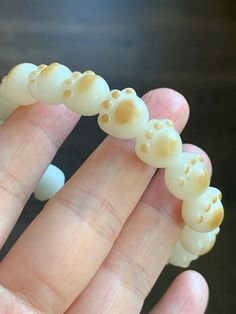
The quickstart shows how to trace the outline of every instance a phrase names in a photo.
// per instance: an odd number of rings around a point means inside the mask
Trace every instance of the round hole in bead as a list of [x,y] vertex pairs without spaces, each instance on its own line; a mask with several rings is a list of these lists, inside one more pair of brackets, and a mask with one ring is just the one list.
[[153,130],[149,130],[145,132],[145,137],[148,139],[152,139],[154,137],[154,133]]

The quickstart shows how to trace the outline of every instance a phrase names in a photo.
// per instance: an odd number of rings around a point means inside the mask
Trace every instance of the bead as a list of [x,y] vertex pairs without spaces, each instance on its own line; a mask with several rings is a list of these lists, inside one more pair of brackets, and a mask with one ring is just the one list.
[[175,266],[178,266],[183,268],[187,268],[194,259],[195,261],[198,257],[198,255],[192,254],[185,250],[178,241],[173,251],[169,260],[169,263]]
[[0,86],[0,94],[12,103],[19,105],[28,105],[32,104],[36,102],[35,100],[29,92],[28,89],[28,79],[31,72],[36,70],[37,66],[33,64],[29,63],[23,63],[16,66],[9,72],[7,76],[4,77]]
[[221,202],[221,192],[217,189],[213,187],[209,187],[200,197],[192,200],[183,201],[182,210],[182,214],[185,224],[192,228],[194,230],[198,232],[209,232],[213,230],[218,227],[221,223],[223,219],[224,215],[224,211],[223,206]]
[[65,182],[65,177],[63,172],[59,168],[54,165],[50,164],[46,170],[44,174],[38,183],[34,191],[34,194],[35,198],[41,201],[45,201],[49,199],[57,192],[62,188]]
[[210,232],[204,233],[200,233],[193,230],[187,226],[185,226],[182,231],[181,234],[180,238],[180,242],[184,249],[191,253],[192,254],[199,255],[203,255],[207,253],[211,250],[215,243],[216,237],[220,230],[219,227]]
[[[181,153],[182,149],[182,142],[180,137],[176,130],[173,127],[173,123],[169,120],[165,119],[161,120],[154,119],[149,121],[146,127],[137,135],[136,140],[135,150],[137,155],[141,160],[155,168],[162,168],[173,163],[175,158]],[[149,145],[150,149],[148,151],[142,149],[145,145]]]
[[101,103],[106,97],[110,91],[109,87],[105,80],[91,71],[86,71],[82,74],[79,72],[74,72],[71,76],[69,80],[65,81],[62,87],[64,104],[71,110],[81,115],[88,116],[95,115],[99,113],[99,108]]
[[181,153],[174,161],[173,163],[166,168],[165,173],[165,182],[168,189],[173,195],[180,199],[185,200],[191,200],[200,196],[208,188],[210,180],[209,173],[207,169],[204,165],[200,160],[198,154],[194,153]]
[[[98,119],[98,123],[101,129],[108,134],[117,138],[122,139],[127,139],[134,138],[139,132],[145,128],[148,122],[148,110],[145,104],[142,99],[137,96],[134,90],[130,89],[125,89],[121,91],[117,90],[112,90],[108,97],[103,101],[100,107],[100,113]],[[104,121],[104,115],[106,118]],[[106,105],[109,103],[109,106]]]
[[11,113],[15,111],[18,106],[18,105],[7,100],[7,99],[0,95],[0,119],[4,121],[5,120],[9,117]]
[[63,82],[71,76],[71,72],[69,68],[61,64],[57,63],[53,63],[47,66],[45,65],[40,65],[37,69],[30,74],[28,88],[32,96],[38,101],[53,105],[55,104],[59,104],[63,103],[63,93],[62,88]]

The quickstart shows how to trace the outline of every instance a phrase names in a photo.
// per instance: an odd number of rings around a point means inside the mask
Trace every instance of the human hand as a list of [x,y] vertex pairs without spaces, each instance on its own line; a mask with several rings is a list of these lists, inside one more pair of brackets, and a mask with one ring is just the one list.
[[[0,264],[0,312],[13,314],[24,313],[65,313],[69,314],[86,313],[139,313],[144,300],[167,262],[180,233],[182,225],[180,209],[182,203],[172,196],[165,187],[162,170],[155,174],[155,169],[145,164],[136,157],[132,141],[121,141],[108,136],[61,190],[51,199]],[[58,149],[78,121],[78,116],[62,105],[54,106],[35,104],[31,106],[20,106],[0,128],[1,165],[0,176],[0,196],[1,200],[0,223],[0,248],[4,244],[31,193]],[[179,313],[204,314],[208,297],[207,284],[201,275],[192,271],[186,271],[177,278],[153,310],[152,314]],[[188,120],[189,110],[185,98],[173,90],[159,89],[148,93],[144,96],[151,118],[169,118],[175,123],[175,127],[180,133]],[[184,151],[201,151],[197,147],[185,144]],[[202,152],[206,166],[211,170],[210,162],[206,154]]]

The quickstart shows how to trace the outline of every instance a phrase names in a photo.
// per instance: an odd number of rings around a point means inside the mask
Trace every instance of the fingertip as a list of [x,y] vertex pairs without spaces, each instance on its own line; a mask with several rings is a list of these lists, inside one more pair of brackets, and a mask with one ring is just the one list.
[[207,283],[204,277],[200,273],[190,270],[188,270],[181,273],[173,282],[158,304],[154,308],[151,314],[171,313],[196,314],[200,314],[205,313],[208,301],[209,291]]
[[189,116],[189,106],[187,101],[183,95],[172,89],[166,88],[158,88],[148,92],[142,97],[149,109],[149,113],[151,118],[165,119],[166,118],[170,119],[174,122],[176,130],[181,133],[188,120]]
[[196,271],[191,270],[187,270],[180,274],[178,278],[176,278],[185,282],[185,286],[188,292],[189,296],[188,296],[191,301],[193,308],[201,308],[203,313],[207,306],[209,295],[209,288],[205,278],[198,272]]

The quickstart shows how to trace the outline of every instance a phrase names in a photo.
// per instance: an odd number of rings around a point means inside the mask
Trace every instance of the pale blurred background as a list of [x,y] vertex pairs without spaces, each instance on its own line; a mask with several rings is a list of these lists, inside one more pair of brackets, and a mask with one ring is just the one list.
[[[141,0],[61,1],[0,0],[0,72],[2,77],[14,65],[23,62],[31,62],[37,64],[57,61],[66,65],[75,70],[93,69],[107,80],[112,88],[134,87],[140,95],[151,89],[164,86],[175,89],[183,94],[190,104],[191,114],[188,125],[183,134],[184,141],[197,144],[207,151],[212,160],[214,169],[212,184],[220,188],[223,192],[226,215],[217,243],[213,251],[192,264],[191,268],[200,271],[208,281],[211,293],[207,314],[236,314],[236,240],[235,229],[236,223],[235,196],[236,110],[236,0],[230,0],[191,0]],[[54,160],[54,164],[62,168],[68,178],[72,175],[87,157],[98,145],[105,136],[97,127],[96,118],[83,119],[66,141]],[[19,221],[8,242],[0,253],[1,258],[44,205],[31,197]],[[167,266],[145,303],[142,313],[147,313],[160,297],[181,269]],[[92,131],[86,132],[89,127]]]

